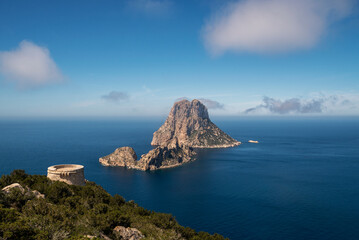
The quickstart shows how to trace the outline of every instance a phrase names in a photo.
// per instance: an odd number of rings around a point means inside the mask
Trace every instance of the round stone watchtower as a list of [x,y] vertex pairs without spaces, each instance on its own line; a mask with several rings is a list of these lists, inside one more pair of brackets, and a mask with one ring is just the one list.
[[71,164],[65,164],[61,165],[56,165],[48,167],[47,176],[50,180],[57,181],[62,181],[68,184],[74,185],[78,185],[82,186],[85,185],[84,168],[85,167],[81,165]]

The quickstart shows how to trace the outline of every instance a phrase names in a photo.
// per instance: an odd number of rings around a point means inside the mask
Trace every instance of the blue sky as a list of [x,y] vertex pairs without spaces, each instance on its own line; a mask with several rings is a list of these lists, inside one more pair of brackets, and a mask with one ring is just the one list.
[[110,116],[155,116],[167,114],[174,101],[182,97],[202,99],[212,114],[237,116],[252,115],[359,115],[359,17],[357,0],[243,0],[239,1],[201,0],[183,1],[161,0],[143,0],[101,1],[97,0],[59,1],[38,1],[2,0],[0,6],[0,117]]

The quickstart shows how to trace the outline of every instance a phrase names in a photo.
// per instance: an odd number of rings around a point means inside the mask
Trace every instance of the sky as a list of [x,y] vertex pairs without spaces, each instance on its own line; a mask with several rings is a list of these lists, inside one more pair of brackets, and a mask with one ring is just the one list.
[[0,118],[53,117],[146,117],[167,115],[174,102],[180,99],[200,99],[208,108],[211,115],[222,116],[359,116],[359,1],[355,0],[171,0],[66,0],[58,1],[36,0],[0,0]]

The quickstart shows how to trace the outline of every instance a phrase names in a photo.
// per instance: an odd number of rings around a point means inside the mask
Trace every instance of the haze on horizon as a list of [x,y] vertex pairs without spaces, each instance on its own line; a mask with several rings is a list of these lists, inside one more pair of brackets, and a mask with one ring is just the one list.
[[230,1],[208,0],[181,1],[167,0],[138,0],[106,1],[88,0],[51,2],[43,0],[25,1],[0,1],[0,118],[13,117],[160,116],[167,114],[174,101],[185,98],[201,100],[210,110],[211,115],[224,116],[294,116],[359,116],[359,20],[358,3],[354,0],[241,0]]

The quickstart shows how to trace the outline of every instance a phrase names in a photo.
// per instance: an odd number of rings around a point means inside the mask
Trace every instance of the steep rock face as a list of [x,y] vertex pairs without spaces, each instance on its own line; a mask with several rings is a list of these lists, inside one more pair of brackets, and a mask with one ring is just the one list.
[[141,156],[141,158],[137,165],[138,169],[145,171],[148,170],[153,170],[167,168],[175,167],[191,161],[195,160],[195,153],[192,148],[184,145],[180,146],[176,138],[171,141],[165,146],[159,146],[145,154]]
[[158,146],[162,146],[168,143],[172,138],[177,138],[179,145],[184,145],[196,148],[220,148],[238,146],[240,143],[218,128],[209,118],[207,108],[200,101],[195,99],[191,102],[187,100],[176,102],[172,108],[168,117],[164,124],[153,134],[153,139],[150,145]]
[[103,157],[99,159],[100,163],[105,166],[117,166],[131,168],[136,165],[137,156],[133,148],[131,147],[121,147],[116,149],[113,153]]

